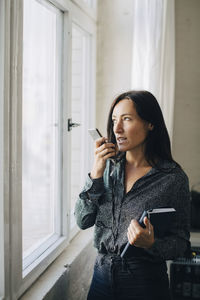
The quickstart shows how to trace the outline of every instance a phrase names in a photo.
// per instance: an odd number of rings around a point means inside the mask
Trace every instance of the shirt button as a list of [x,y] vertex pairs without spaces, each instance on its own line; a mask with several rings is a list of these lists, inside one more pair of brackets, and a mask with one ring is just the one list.
[[113,246],[109,249],[113,252],[117,249],[115,248],[117,247]]

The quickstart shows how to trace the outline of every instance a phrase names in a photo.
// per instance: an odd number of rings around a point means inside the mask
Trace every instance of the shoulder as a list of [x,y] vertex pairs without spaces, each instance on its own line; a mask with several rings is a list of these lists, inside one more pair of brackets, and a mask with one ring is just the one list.
[[170,178],[171,177],[176,183],[176,187],[180,186],[184,184],[188,184],[189,182],[188,176],[187,175],[180,165],[174,161],[170,161],[164,160],[160,162],[159,163],[157,167],[156,167],[158,171],[164,174],[166,174],[166,177]]

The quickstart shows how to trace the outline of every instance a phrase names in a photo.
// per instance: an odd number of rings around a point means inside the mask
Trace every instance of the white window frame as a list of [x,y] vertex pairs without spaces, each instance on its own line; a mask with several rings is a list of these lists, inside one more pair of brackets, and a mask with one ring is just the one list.
[[[96,90],[95,82],[96,70],[94,65],[90,64],[90,61],[86,61],[85,60],[85,64],[90,66],[88,71],[86,71],[86,80],[87,84],[84,89],[84,94],[85,96],[84,103],[81,104],[82,110],[86,108],[88,112],[84,114],[91,117],[90,118],[84,117],[84,121],[81,125],[83,128],[82,133],[84,142],[86,141],[82,149],[81,158],[83,162],[83,170],[81,170],[81,176],[82,182],[85,178],[86,172],[87,169],[88,173],[91,166],[91,157],[94,157],[92,152],[93,148],[93,142],[91,138],[87,133],[87,129],[90,128],[95,127],[95,103],[90,100],[95,98],[95,88]],[[94,55],[92,61],[96,61],[96,37],[95,32],[90,30],[91,27],[89,23],[82,22],[80,14],[76,13],[72,18],[72,24],[73,24],[88,34],[88,38],[85,45],[87,52],[87,50]],[[80,230],[76,224],[70,232],[70,238],[73,238],[77,232]],[[89,88],[91,83],[92,88],[93,89]],[[88,60],[88,56],[87,59]]]
[[97,0],[91,0],[92,4],[92,6],[88,5],[84,0],[72,0],[72,2],[81,8],[85,13],[96,21],[97,17]]
[[[0,150],[0,161],[4,160],[4,170],[2,174],[0,170],[0,184],[4,186],[4,193],[2,197],[0,194],[0,208],[3,208],[4,214],[0,221],[4,223],[0,230],[3,234],[4,242],[1,248],[4,254],[0,261],[3,270],[0,274],[1,281],[0,290],[4,299],[15,299],[19,298],[47,267],[66,247],[73,236],[77,231],[73,233],[69,232],[70,224],[70,201],[66,201],[70,195],[70,188],[68,188],[66,182],[70,182],[70,132],[67,131],[67,119],[71,117],[70,109],[71,89],[71,45],[72,21],[76,23],[85,30],[93,37],[92,48],[92,63],[90,67],[92,71],[91,76],[92,81],[88,101],[90,101],[89,109],[90,109],[89,115],[93,117],[88,121],[87,126],[91,127],[95,125],[95,83],[96,71],[95,67],[96,59],[96,21],[93,20],[97,17],[94,12],[87,13],[73,2],[69,0],[48,0],[64,13],[64,41],[63,52],[65,53],[63,65],[63,92],[62,96],[63,106],[63,146],[66,150],[67,155],[63,156],[63,177],[64,181],[62,193],[64,201],[62,203],[62,222],[61,237],[44,253],[22,272],[22,190],[21,186],[22,182],[22,69],[23,31],[23,0],[0,0],[4,18],[0,19],[5,21],[1,29],[1,36],[3,36],[4,62],[4,87],[0,86],[0,96],[4,88],[3,103],[0,104],[4,108],[4,112],[3,128],[0,132],[0,137],[3,141],[3,146],[0,140],[0,146],[2,148],[2,156]],[[85,144],[85,149],[89,151],[89,146]],[[1,53],[0,64],[2,61],[2,55]],[[88,158],[88,165],[91,159]]]

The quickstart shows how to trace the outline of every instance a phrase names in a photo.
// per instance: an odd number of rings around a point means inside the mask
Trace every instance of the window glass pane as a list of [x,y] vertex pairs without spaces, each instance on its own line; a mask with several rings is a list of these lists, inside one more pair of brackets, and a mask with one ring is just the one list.
[[59,84],[59,70],[57,42],[59,33],[58,28],[58,17],[57,10],[53,7],[44,5],[35,0],[24,1],[24,20],[23,53],[23,137],[23,163],[22,186],[23,208],[23,253],[25,257],[38,247],[49,237],[56,233],[56,225],[58,221],[58,203],[60,198],[59,193],[59,151],[60,147],[59,142]]
[[88,129],[85,126],[87,118],[87,100],[86,102],[87,94],[87,89],[90,66],[90,49],[89,45],[90,41],[89,34],[73,23],[72,32],[72,118],[73,122],[79,123],[82,125],[79,127],[73,128],[72,133],[72,146],[71,150],[72,156],[71,181],[71,228],[75,225],[75,221],[73,215],[75,203],[77,199],[77,196],[84,182],[85,174],[84,162],[86,159],[84,151],[84,146],[87,142],[85,138],[85,131]]

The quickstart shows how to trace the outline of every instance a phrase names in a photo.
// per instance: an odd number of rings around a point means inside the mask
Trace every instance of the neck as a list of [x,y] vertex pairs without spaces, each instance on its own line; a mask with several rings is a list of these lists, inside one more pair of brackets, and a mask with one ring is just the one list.
[[135,168],[144,167],[145,167],[149,166],[148,162],[146,160],[143,152],[139,151],[138,152],[136,151],[132,152],[134,151],[127,151],[126,154],[126,163],[131,166]]

